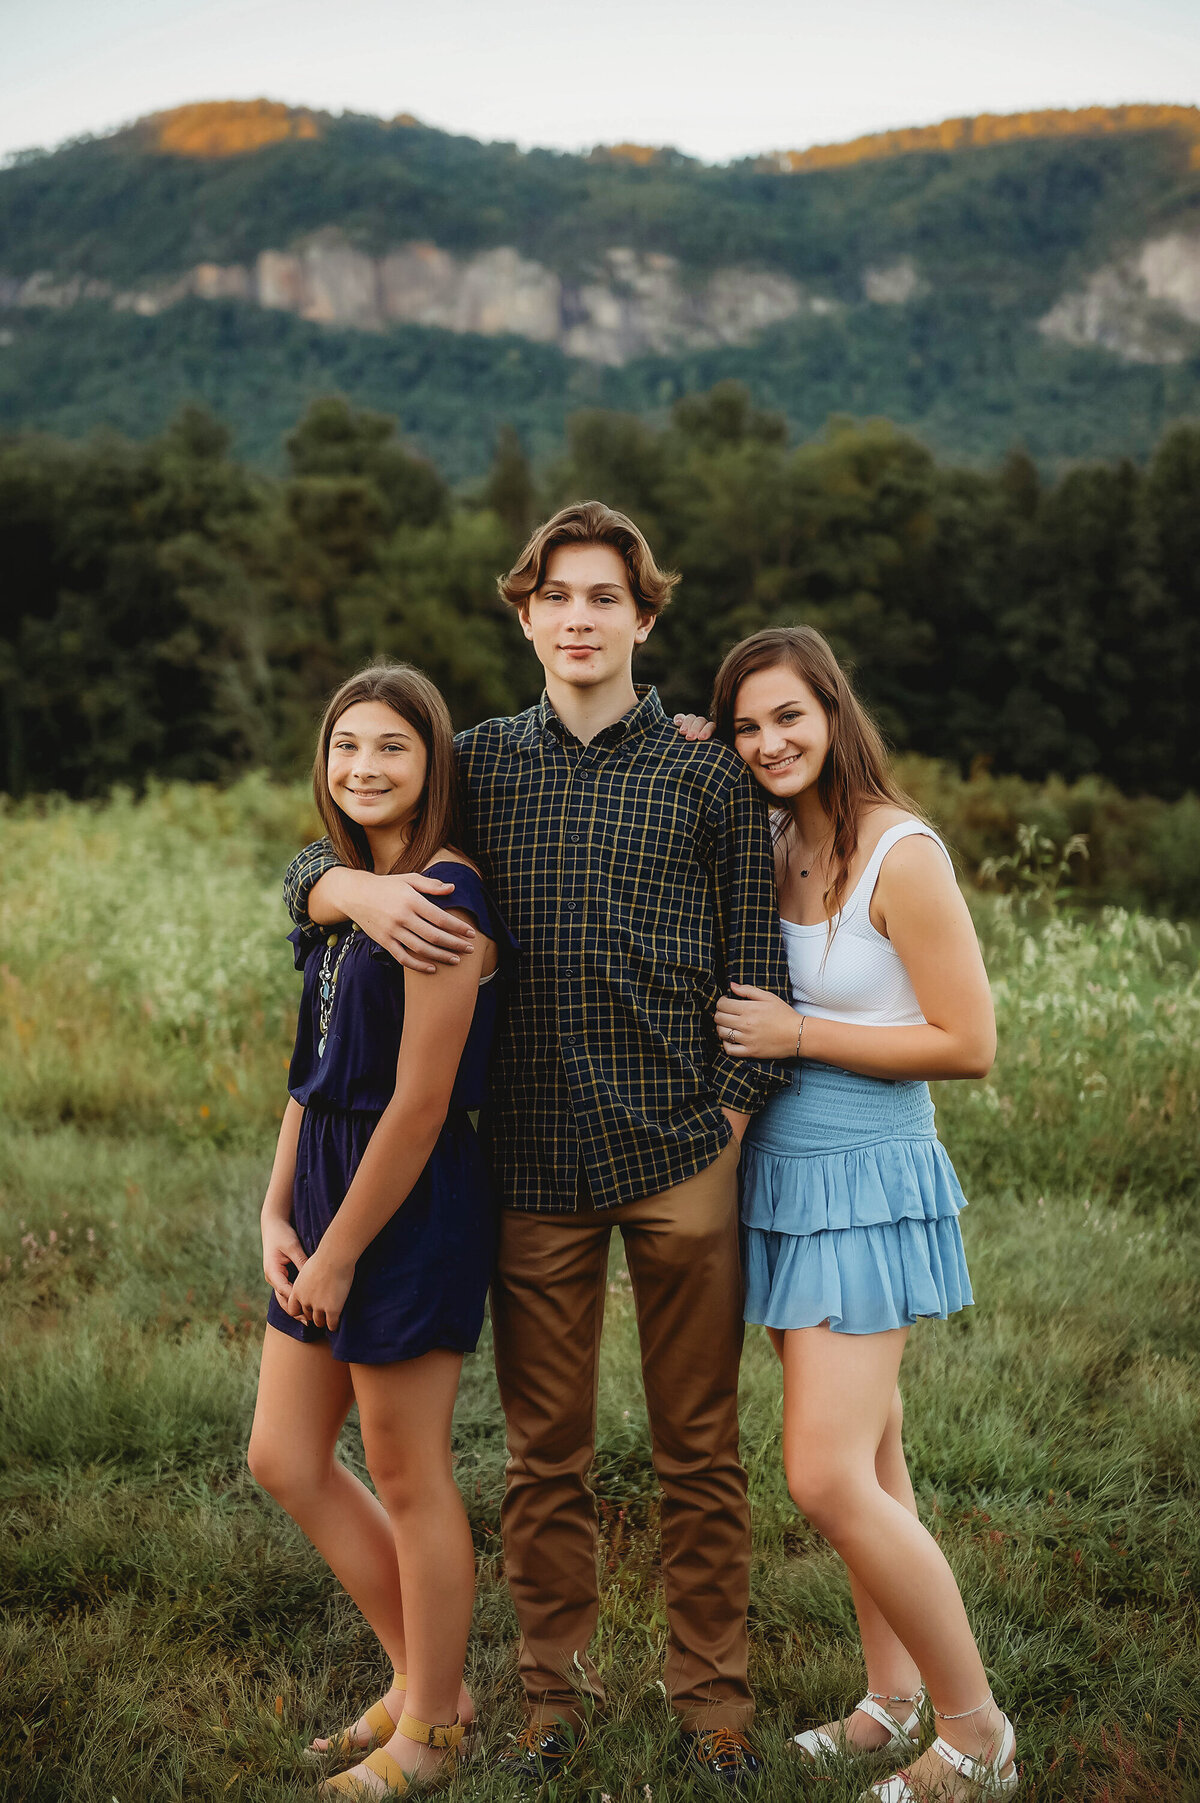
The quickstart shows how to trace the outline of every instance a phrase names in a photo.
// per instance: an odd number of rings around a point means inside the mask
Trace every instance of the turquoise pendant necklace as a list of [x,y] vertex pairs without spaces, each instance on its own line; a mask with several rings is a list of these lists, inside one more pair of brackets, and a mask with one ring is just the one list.
[[327,1038],[341,967],[352,939],[359,928],[352,923],[337,952],[336,958],[331,961],[333,950],[339,943],[337,933],[330,933],[327,937],[319,974],[319,1000],[318,1015],[319,1035],[317,1049],[318,1058],[322,1058],[326,1048]]

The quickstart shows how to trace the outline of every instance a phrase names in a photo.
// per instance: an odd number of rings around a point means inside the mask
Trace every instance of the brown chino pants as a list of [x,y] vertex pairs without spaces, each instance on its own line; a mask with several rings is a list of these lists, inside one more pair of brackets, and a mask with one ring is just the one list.
[[532,1718],[579,1724],[584,1701],[604,1702],[603,1686],[588,1651],[598,1622],[598,1524],[587,1475],[594,1457],[599,1353],[611,1230],[621,1230],[635,1300],[654,1464],[662,1489],[662,1567],[669,1631],[666,1689],[683,1728],[747,1727],[754,1712],[746,1675],[750,1534],[746,1479],[738,1457],[737,1381],[743,1333],[742,1286],[737,1237],[737,1145],[731,1141],[714,1165],[671,1190],[615,1208],[551,1216],[504,1209],[492,1302],[497,1371],[508,1436],[507,1488],[501,1516],[507,1573],[521,1631],[520,1670]]

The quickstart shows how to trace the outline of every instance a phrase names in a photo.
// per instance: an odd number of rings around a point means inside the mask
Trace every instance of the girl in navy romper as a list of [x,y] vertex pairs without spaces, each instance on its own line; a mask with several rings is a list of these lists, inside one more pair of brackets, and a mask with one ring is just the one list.
[[[470,918],[476,937],[457,965],[426,974],[404,969],[356,927],[292,933],[304,985],[286,1109],[262,1215],[263,1271],[271,1292],[249,1461],[252,1472],[311,1539],[374,1630],[394,1670],[387,1694],[342,1734],[312,1750],[365,1761],[321,1786],[324,1794],[380,1795],[452,1758],[473,1710],[461,1683],[474,1586],[472,1542],[452,1470],[451,1419],[463,1355],[476,1346],[492,1264],[497,1214],[469,1111],[480,1107],[501,977],[516,948],[462,847],[451,723],[439,691],[407,665],[371,668],[341,686],[325,713],[314,768],[314,794],[342,862],[382,873],[414,869],[455,884],[451,906]],[[351,1404],[356,1404],[374,1495],[334,1455]]]

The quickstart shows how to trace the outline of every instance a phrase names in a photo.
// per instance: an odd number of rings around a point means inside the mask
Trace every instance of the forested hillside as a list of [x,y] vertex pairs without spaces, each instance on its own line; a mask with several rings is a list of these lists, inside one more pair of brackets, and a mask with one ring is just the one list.
[[[0,177],[0,435],[0,693],[8,791],[92,795],[147,776],[227,779],[250,765],[291,773],[304,765],[314,710],[348,665],[377,654],[413,657],[443,685],[460,722],[525,704],[537,674],[493,587],[533,519],[565,498],[596,494],[635,513],[685,582],[642,658],[669,705],[701,705],[722,650],[755,626],[804,617],[830,632],[900,750],[1017,780],[1100,781],[1170,803],[1200,782],[1193,700],[1200,677],[1200,424],[1200,285],[1200,111],[1150,108],[971,121],[716,169],[633,145],[576,157],[452,137],[405,119],[336,118],[256,102],[180,109],[106,138],[18,158]],[[1092,790],[1088,831],[1120,837],[1116,791]]]
[[[227,779],[252,766],[294,774],[308,759],[313,718],[330,687],[356,663],[378,654],[412,658],[443,686],[459,723],[523,706],[538,693],[539,671],[494,586],[535,518],[568,496],[599,495],[633,513],[684,582],[639,659],[670,707],[703,706],[719,656],[741,634],[798,618],[818,624],[856,667],[862,687],[899,750],[1031,779],[1102,777],[1126,791],[1171,798],[1200,785],[1200,743],[1194,729],[1200,648],[1200,427],[1174,427],[1147,464],[1083,464],[1050,484],[1018,453],[989,475],[938,463],[917,441],[888,425],[835,425],[816,441],[792,449],[782,417],[758,409],[731,384],[679,401],[662,429],[631,415],[591,410],[571,416],[566,450],[536,482],[514,433],[500,434],[486,479],[473,494],[455,496],[435,467],[401,447],[388,420],[331,399],[314,405],[287,439],[288,475],[277,480],[232,459],[225,428],[194,408],[145,445],[101,437],[81,446],[30,435],[0,445],[0,558],[7,602],[0,622],[0,682],[7,789],[91,795],[148,776]],[[1092,790],[1090,808],[1117,819],[1119,797]]]
[[75,435],[103,423],[140,437],[160,431],[182,401],[202,400],[231,423],[240,455],[281,470],[283,435],[309,400],[330,390],[396,415],[405,433],[455,481],[483,475],[496,428],[512,422],[539,463],[559,445],[571,410],[596,404],[665,419],[675,400],[733,377],[804,436],[836,411],[892,417],[944,455],[986,461],[1020,443],[1043,465],[1085,456],[1148,455],[1170,421],[1200,409],[1200,114],[1181,108],[1034,117],[1013,123],[956,121],[887,146],[827,147],[819,159],[767,157],[721,168],[631,147],[579,157],[453,137],[410,122],[303,114],[256,105],[183,109],[111,136],[21,158],[0,174],[0,427],[35,426]]
[[108,136],[17,158],[0,180],[0,240],[6,273],[109,278],[121,284],[178,273],[196,262],[231,263],[334,223],[366,248],[382,251],[403,238],[424,239],[458,251],[508,245],[561,270],[590,268],[598,251],[612,244],[673,255],[693,269],[760,260],[855,300],[863,267],[919,252],[931,277],[1039,276],[1046,296],[1076,254],[1108,251],[1119,236],[1200,199],[1200,174],[1191,153],[1200,136],[1200,111],[1191,132],[1167,126],[881,155],[789,179],[773,157],[711,167],[667,150],[636,158],[617,149],[583,157],[457,137],[418,125],[348,115],[320,118],[310,133],[219,156],[189,153],[170,135],[171,114]]

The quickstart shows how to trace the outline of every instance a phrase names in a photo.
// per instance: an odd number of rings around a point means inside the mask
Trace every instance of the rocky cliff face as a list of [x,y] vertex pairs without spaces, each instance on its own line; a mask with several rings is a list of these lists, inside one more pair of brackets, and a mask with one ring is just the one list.
[[1123,260],[1094,271],[1082,288],[1063,296],[1037,324],[1043,335],[1079,347],[1097,346],[1135,363],[1177,363],[1196,353],[1200,311],[1200,235],[1177,231],[1149,240]]
[[[207,300],[236,299],[334,327],[379,331],[393,324],[416,324],[488,336],[514,334],[600,364],[618,366],[640,355],[748,343],[764,328],[799,315],[832,314],[841,304],[782,273],[728,266],[698,280],[667,255],[611,246],[589,278],[573,282],[505,245],[464,258],[428,242],[410,241],[375,257],[356,249],[337,228],[327,228],[284,250],[264,249],[251,264],[199,264],[177,278],[126,292],[94,279],[37,274],[23,279],[0,278],[0,306],[64,308],[83,300],[105,300],[116,309],[154,316],[189,296]],[[1062,296],[1036,324],[1043,337],[1075,346],[1101,348],[1136,363],[1177,364],[1200,351],[1200,234],[1176,230],[1148,240],[1120,261],[1095,270],[1080,287]],[[873,306],[903,306],[929,289],[910,255],[862,271],[861,296]]]
[[152,316],[190,295],[212,300],[229,297],[291,312],[317,323],[377,331],[393,323],[412,323],[487,335],[512,334],[560,346],[567,354],[615,366],[641,354],[748,342],[761,329],[802,312],[832,312],[836,304],[779,273],[725,268],[693,285],[672,256],[611,247],[591,280],[573,283],[506,246],[461,259],[431,243],[408,242],[376,258],[356,249],[337,230],[326,230],[286,250],[263,250],[251,265],[200,264],[174,281],[123,293],[102,282],[35,275],[19,282],[0,278],[0,304],[65,307],[83,299],[107,299],[114,307]]

